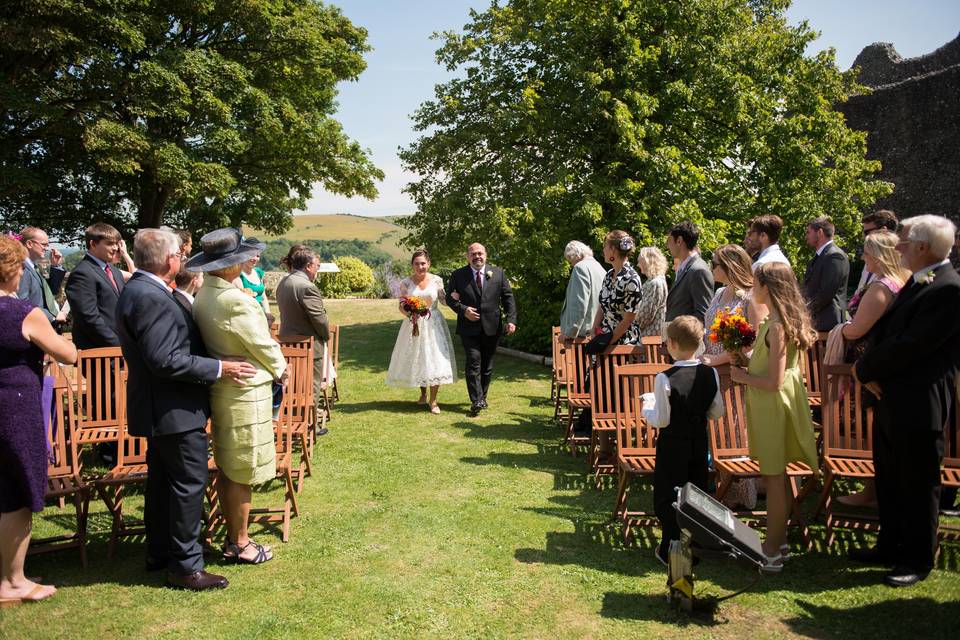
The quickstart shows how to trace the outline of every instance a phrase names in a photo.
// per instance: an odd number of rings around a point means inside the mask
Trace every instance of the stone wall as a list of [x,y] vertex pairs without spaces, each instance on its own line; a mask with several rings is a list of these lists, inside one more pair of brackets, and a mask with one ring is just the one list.
[[960,36],[932,53],[912,59],[901,59],[891,44],[877,43],[865,48],[854,62],[861,83],[874,89],[870,95],[856,96],[839,107],[851,128],[868,131],[868,157],[882,161],[881,178],[894,184],[896,189],[890,196],[878,202],[876,208],[888,208],[905,217],[927,213],[946,215],[960,222]]

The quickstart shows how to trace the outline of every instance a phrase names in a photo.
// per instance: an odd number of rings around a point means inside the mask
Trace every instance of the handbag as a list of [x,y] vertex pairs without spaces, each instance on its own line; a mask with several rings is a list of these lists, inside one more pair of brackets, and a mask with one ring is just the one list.
[[601,333],[597,335],[584,346],[584,353],[588,355],[599,355],[603,353],[611,343],[612,333]]

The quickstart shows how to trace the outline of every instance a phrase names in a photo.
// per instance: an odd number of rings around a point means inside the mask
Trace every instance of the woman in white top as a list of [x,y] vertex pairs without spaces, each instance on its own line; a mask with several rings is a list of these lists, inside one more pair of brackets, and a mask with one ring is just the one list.
[[[446,299],[441,278],[429,272],[430,260],[426,251],[419,250],[414,252],[411,262],[413,275],[401,281],[401,296],[421,298],[429,307],[429,315],[416,318],[417,334],[413,332],[414,326],[410,314],[404,310],[402,302],[398,308],[405,319],[401,325],[391,358],[386,381],[388,385],[396,387],[419,387],[421,393],[417,404],[428,404],[431,413],[440,414],[437,398],[440,385],[455,382],[456,365],[453,344],[447,324],[438,306],[438,301]],[[429,388],[429,401],[426,395]]]

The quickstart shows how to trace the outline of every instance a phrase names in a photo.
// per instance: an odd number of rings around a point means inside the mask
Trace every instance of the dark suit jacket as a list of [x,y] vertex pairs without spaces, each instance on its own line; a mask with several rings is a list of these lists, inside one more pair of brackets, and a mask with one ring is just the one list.
[[209,386],[218,378],[219,362],[208,357],[198,329],[190,316],[168,289],[143,273],[134,274],[121,295],[117,307],[117,329],[122,350],[128,367],[127,406],[129,429],[133,435],[146,437],[170,435],[204,428],[210,415]]
[[857,376],[862,383],[878,381],[883,392],[878,408],[885,411],[897,428],[940,431],[948,419],[956,390],[955,381],[960,355],[960,276],[948,264],[935,269],[935,280],[929,284],[917,284],[910,279],[885,314],[874,326],[869,335],[870,345],[865,353],[856,363]]
[[[482,292],[477,288],[472,267],[468,265],[453,272],[446,290],[446,304],[458,314],[456,333],[463,336],[474,336],[485,335],[492,336],[501,334],[503,326],[501,308],[508,323],[516,324],[516,307],[512,289],[501,268],[486,264],[483,270],[484,276]],[[473,322],[466,319],[464,312],[466,307],[472,307],[478,310],[480,317],[480,322]],[[457,300],[451,296],[456,291],[461,299]]]
[[111,267],[118,289],[114,288],[106,274],[94,260],[87,254],[70,274],[65,287],[66,296],[70,304],[73,340],[78,349],[84,349],[116,346],[120,344],[116,331],[116,307],[120,292],[124,290],[124,282],[119,270]]
[[[56,315],[53,310],[48,308],[45,301],[42,282],[43,276],[37,271],[35,267],[31,268],[25,264],[22,277],[17,292],[17,298],[29,300],[42,311],[49,321],[53,322]],[[55,297],[61,288],[66,272],[62,267],[50,267],[50,275],[46,279],[52,293]]]
[[847,254],[834,243],[830,243],[824,249],[820,256],[815,256],[807,267],[803,284],[804,293],[815,329],[819,331],[828,331],[845,320],[846,314],[846,295],[850,266]]
[[192,317],[192,310],[193,306],[191,301],[184,295],[178,290],[174,290],[173,293],[174,298],[188,313]]
[[675,280],[667,296],[665,321],[669,322],[679,316],[684,315],[693,315],[703,322],[705,313],[714,295],[714,280],[710,269],[699,254],[695,254],[686,267]]

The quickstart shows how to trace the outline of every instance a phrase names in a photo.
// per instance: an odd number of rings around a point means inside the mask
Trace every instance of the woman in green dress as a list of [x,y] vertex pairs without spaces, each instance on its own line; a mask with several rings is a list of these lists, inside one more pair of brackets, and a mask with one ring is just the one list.
[[754,349],[747,369],[731,367],[732,381],[746,385],[746,413],[750,455],[758,461],[766,489],[767,503],[767,524],[763,550],[767,558],[767,571],[782,570],[784,556],[788,554],[786,531],[792,496],[787,491],[786,464],[793,462],[806,463],[815,474],[819,473],[815,439],[807,394],[798,359],[817,338],[795,276],[788,264],[768,263],[760,266],[755,273],[754,302],[767,306],[769,314],[759,327]]
[[193,315],[211,358],[243,358],[257,369],[256,374],[242,385],[223,377],[213,385],[210,395],[214,457],[219,470],[218,486],[227,526],[227,540],[224,550],[224,559],[234,562],[258,564],[272,558],[271,550],[249,538],[247,529],[251,504],[251,485],[264,483],[275,477],[275,449],[272,416],[272,385],[276,380],[285,384],[288,374],[279,344],[272,338],[261,307],[254,299],[234,284],[245,262],[258,247],[243,241],[238,229],[219,229],[200,239],[204,251],[188,261],[187,270],[205,272],[203,284],[195,299]]
[[250,291],[257,302],[262,308],[265,314],[270,314],[269,303],[265,291],[264,270],[258,265],[262,250],[267,246],[253,238],[247,238],[243,242],[250,247],[259,248],[259,250],[248,255],[246,261],[242,263],[242,268],[239,275],[241,289]]

